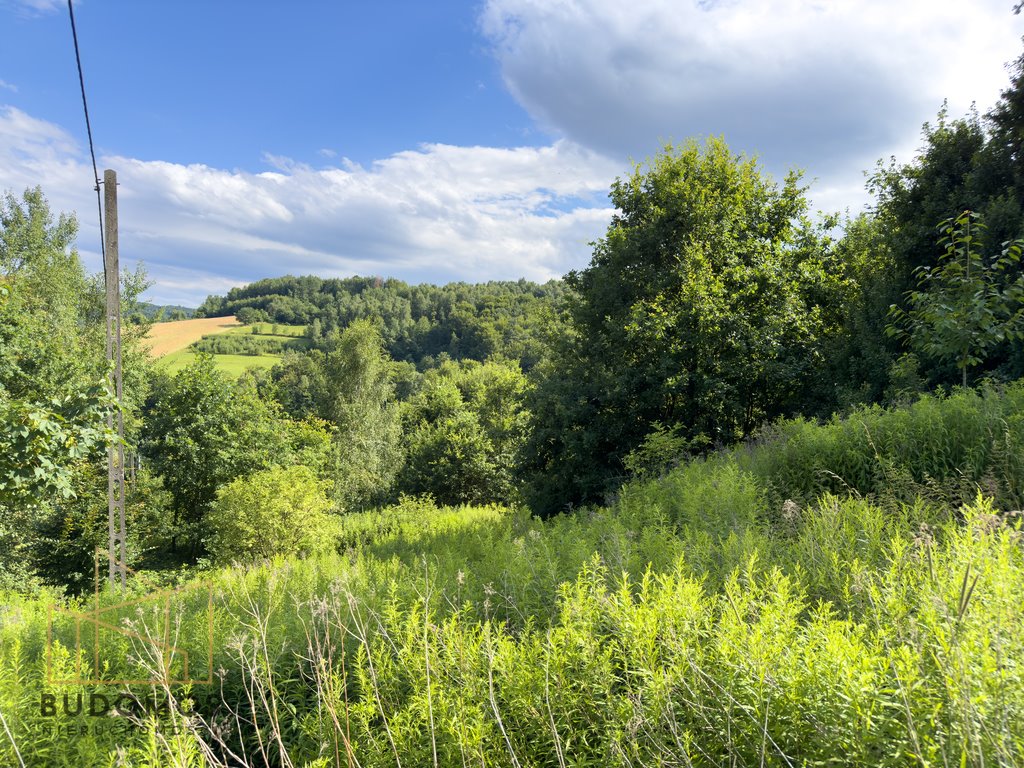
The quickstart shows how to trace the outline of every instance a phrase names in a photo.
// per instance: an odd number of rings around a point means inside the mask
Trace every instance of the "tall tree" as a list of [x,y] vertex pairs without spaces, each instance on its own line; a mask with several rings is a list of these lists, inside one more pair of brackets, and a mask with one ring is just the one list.
[[[1024,236],[1024,55],[1011,66],[1011,82],[994,108],[983,119],[973,111],[964,118],[950,119],[945,105],[934,124],[924,124],[922,151],[908,163],[898,164],[894,159],[878,168],[868,184],[876,198],[876,221],[894,265],[894,286],[899,310],[910,310],[910,296],[922,297],[918,283],[922,270],[938,270],[944,249],[935,247],[935,226],[968,210],[978,213],[977,221],[987,226],[987,236],[977,256],[987,263],[1000,258],[1004,244]],[[1019,340],[1006,338],[992,349],[981,366],[984,374],[1010,380],[1024,375],[1024,347]],[[950,385],[963,382],[963,370],[948,356],[929,355],[924,373],[931,384]],[[995,287],[1005,291],[1020,268],[1010,268],[997,275]]]
[[[53,524],[62,502],[88,490],[109,438],[104,419],[114,402],[106,385],[101,297],[96,281],[86,273],[73,246],[78,226],[73,216],[61,215],[55,221],[41,189],[27,189],[20,198],[8,193],[0,199],[0,572],[28,577],[34,566],[32,554],[42,526]],[[133,350],[129,343],[126,372],[129,378],[135,373]]]
[[319,392],[321,416],[336,427],[335,447],[334,486],[337,501],[346,509],[360,509],[387,498],[402,462],[401,425],[391,361],[384,349],[380,333],[370,321],[356,321],[339,334],[335,334],[327,341],[328,350],[323,359],[323,389]]
[[1002,93],[1000,99],[992,110],[986,116],[990,127],[991,139],[988,149],[991,157],[990,165],[1006,174],[1003,181],[1004,186],[1011,186],[1017,201],[1024,199],[1024,53],[1010,66],[1011,80],[1010,85]]
[[693,445],[728,443],[750,433],[759,423],[793,411],[819,382],[825,345],[837,326],[837,264],[818,231],[805,219],[806,204],[797,174],[790,174],[781,186],[764,176],[755,160],[732,154],[722,139],[710,139],[703,146],[693,141],[666,150],[612,185],[611,197],[617,211],[587,270],[570,273],[572,331],[545,370],[533,403],[533,435],[523,454],[535,505],[546,510],[595,498],[623,473],[622,460],[656,424],[674,427]]
[[425,374],[417,392],[402,406],[408,457],[399,478],[399,489],[410,494],[430,493],[437,502],[446,504],[500,502],[507,503],[513,500],[515,459],[526,435],[528,416],[523,406],[527,382],[516,362],[491,361],[483,364],[468,361],[461,363],[449,362]]
[[[894,305],[891,310],[893,324],[888,329],[891,334],[905,336],[913,347],[927,356],[954,362],[961,375],[961,385],[967,387],[969,370],[985,362],[992,349],[1005,341],[1013,342],[1024,336],[1024,275],[1017,270],[1021,251],[1020,241],[1005,245],[997,257],[987,260],[981,255],[985,227],[975,212],[967,211],[940,224],[944,253],[936,267],[920,267],[915,274],[919,287],[908,296],[909,309],[905,311]],[[1017,274],[1008,281],[1003,278],[1008,270]]]

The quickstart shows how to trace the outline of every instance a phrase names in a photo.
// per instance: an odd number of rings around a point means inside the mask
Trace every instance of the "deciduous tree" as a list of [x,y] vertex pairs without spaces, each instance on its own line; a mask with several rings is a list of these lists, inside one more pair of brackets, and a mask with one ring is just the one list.
[[674,429],[689,442],[726,444],[750,433],[759,424],[795,410],[820,381],[824,349],[838,325],[837,284],[842,274],[819,232],[806,218],[806,205],[798,174],[790,174],[780,186],[765,176],[755,160],[733,154],[720,138],[701,144],[693,142],[666,150],[612,185],[611,197],[617,211],[604,238],[596,243],[590,266],[565,278],[574,292],[570,309],[574,328],[546,369],[533,404],[533,436],[524,453],[525,467],[533,476],[533,501],[544,509],[595,498],[624,474],[622,460],[657,423]]

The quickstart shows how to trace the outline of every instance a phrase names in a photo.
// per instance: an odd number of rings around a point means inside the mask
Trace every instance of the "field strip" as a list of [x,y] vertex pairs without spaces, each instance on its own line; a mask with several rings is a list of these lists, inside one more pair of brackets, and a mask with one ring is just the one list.
[[149,348],[148,353],[151,358],[159,358],[172,352],[185,348],[205,335],[221,333],[243,326],[234,316],[192,319],[153,324],[146,339]]

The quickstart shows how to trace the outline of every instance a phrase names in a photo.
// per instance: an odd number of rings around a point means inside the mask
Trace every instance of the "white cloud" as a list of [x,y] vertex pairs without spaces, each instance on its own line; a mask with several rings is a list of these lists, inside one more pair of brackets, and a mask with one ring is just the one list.
[[492,42],[510,91],[546,129],[611,156],[641,158],[657,151],[662,141],[724,133],[731,146],[760,156],[776,174],[796,165],[821,180],[817,199],[837,200],[836,189],[863,188],[861,173],[881,157],[899,152],[905,160],[917,145],[921,123],[933,118],[946,97],[954,117],[965,112],[973,99],[987,109],[1009,81],[1003,65],[1018,56],[1024,19],[1012,15],[1010,0],[982,0],[970,4],[941,0],[675,0],[487,0],[480,26]]
[[[65,0],[4,0],[7,5],[12,6],[18,11],[24,14],[35,15],[40,15],[52,13],[67,7]],[[75,0],[75,6],[81,5],[81,0]]]
[[0,79],[0,90],[7,90],[15,93],[19,92],[17,86],[2,79]]
[[[565,139],[546,147],[502,149],[431,144],[395,154],[364,168],[344,159],[335,167],[317,169],[276,157],[265,158],[272,170],[255,173],[112,156],[101,158],[101,166],[118,170],[121,255],[126,262],[142,259],[157,282],[152,298],[162,302],[195,303],[209,293],[265,276],[311,273],[323,275],[379,274],[413,280],[549,279],[588,262],[589,242],[602,234],[610,217],[606,194],[611,179],[623,168]],[[90,168],[80,146],[61,128],[9,107],[0,109],[0,188],[16,190],[41,183],[54,209],[77,211],[82,228],[79,247],[98,269],[98,234]]]

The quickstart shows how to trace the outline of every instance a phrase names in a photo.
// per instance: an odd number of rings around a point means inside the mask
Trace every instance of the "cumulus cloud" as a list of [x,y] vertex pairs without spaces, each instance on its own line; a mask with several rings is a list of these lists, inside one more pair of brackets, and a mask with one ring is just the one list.
[[2,79],[0,79],[0,90],[7,90],[16,93],[18,92],[18,88],[15,84],[9,83]]
[[[545,147],[503,149],[432,144],[395,154],[364,167],[347,160],[319,169],[268,155],[268,171],[255,173],[114,156],[101,157],[101,165],[118,171],[121,255],[126,261],[143,260],[156,283],[152,296],[160,302],[194,303],[210,293],[266,276],[309,273],[324,275],[378,274],[416,281],[554,278],[588,261],[589,242],[602,234],[611,214],[605,194],[620,166],[566,139]],[[89,244],[99,242],[90,169],[81,147],[61,128],[11,107],[0,108],[0,187],[15,190],[41,183],[54,208],[77,211],[82,225],[81,251],[100,265]]]
[[979,0],[966,11],[962,3],[923,0],[693,0],[487,0],[480,26],[492,43],[509,89],[540,123],[556,134],[615,157],[650,155],[663,141],[723,133],[733,147],[761,155],[768,166],[780,172],[795,165],[822,179],[818,197],[837,201],[862,184],[861,173],[878,159],[900,151],[906,160],[916,145],[920,127],[949,98],[952,115],[962,114],[974,99],[983,106],[992,104],[1008,81],[1003,64],[1019,55],[1021,24],[1006,0]]

